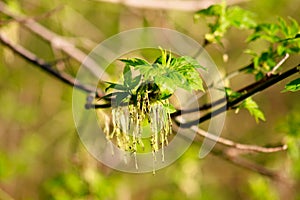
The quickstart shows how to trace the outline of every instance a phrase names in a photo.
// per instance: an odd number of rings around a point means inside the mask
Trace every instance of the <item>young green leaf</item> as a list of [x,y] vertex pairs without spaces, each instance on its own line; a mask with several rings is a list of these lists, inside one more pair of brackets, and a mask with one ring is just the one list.
[[177,111],[172,104],[163,104],[163,107],[166,109],[167,113],[171,113],[169,114],[176,112]]
[[132,78],[132,73],[129,65],[127,64],[126,64],[123,71],[124,85],[127,85],[131,82]]
[[218,4],[214,5],[212,5],[205,9],[200,10],[195,13],[194,18],[198,19],[201,15],[208,16],[220,16],[223,8],[222,5]]
[[129,88],[124,85],[114,83],[110,82],[105,82],[109,84],[109,85],[105,90],[106,93],[109,89],[123,90],[127,90]]
[[116,93],[116,99],[115,97],[116,102],[116,106],[119,106],[121,103],[122,102],[128,97],[130,96],[130,93],[128,92],[118,92],[120,93]]
[[244,108],[248,110],[250,114],[254,117],[256,122],[257,122],[258,124],[259,120],[265,121],[265,117],[264,114],[259,108],[257,104],[253,99],[249,97],[250,98],[245,99],[241,105],[240,104],[239,108]]
[[177,88],[178,87],[176,83],[173,79],[166,76],[155,76],[154,79],[154,81],[164,93],[168,93],[173,94],[174,92]]
[[128,85],[130,89],[133,89],[138,86],[141,80],[141,75],[139,75],[137,76],[131,80],[129,81]]
[[207,42],[214,43],[218,43],[222,45],[221,40],[224,36],[229,28],[233,26],[239,29],[251,29],[256,27],[257,26],[256,22],[254,18],[254,14],[237,6],[231,7],[227,7],[225,1],[222,1],[222,3],[218,5],[214,5],[209,7],[209,8],[201,10],[195,13],[194,18],[196,20],[200,18],[200,15],[211,17],[214,17],[215,19],[213,22],[208,24],[210,31],[209,33],[205,34],[205,38]]
[[252,12],[245,10],[237,6],[232,7],[228,8],[227,13],[227,20],[229,21],[231,25],[241,29],[250,29],[256,27],[256,22],[254,19],[255,16],[254,15]]
[[297,79],[296,79],[292,81],[287,84],[286,83],[285,89],[281,92],[288,92],[286,91],[295,92],[300,90],[300,78],[299,78]]
[[132,58],[128,59],[118,59],[124,63],[128,64],[130,66],[137,67],[135,66],[144,65],[148,65],[150,64],[146,61],[142,59],[138,58]]
[[231,88],[225,87],[225,91],[228,101],[234,100],[236,98],[240,97],[242,94],[238,92],[233,91]]
[[198,63],[198,61],[193,58],[189,56],[183,56],[181,57],[177,60],[181,60],[186,62],[186,65],[189,65],[193,67],[194,68],[200,68],[204,70],[208,70],[207,69]]
[[112,100],[112,98],[114,98],[116,96],[122,94],[120,93],[125,93],[123,92],[112,92],[114,93],[110,93],[100,98],[100,100],[103,99],[109,101],[107,100]]

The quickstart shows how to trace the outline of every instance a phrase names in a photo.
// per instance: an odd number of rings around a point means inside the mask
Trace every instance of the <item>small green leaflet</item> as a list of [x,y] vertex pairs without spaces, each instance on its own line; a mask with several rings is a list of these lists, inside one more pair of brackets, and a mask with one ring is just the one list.
[[297,21],[293,18],[289,18],[289,21],[286,21],[282,18],[278,18],[277,22],[273,23],[262,23],[257,25],[254,30],[255,30],[253,34],[248,37],[247,42],[255,41],[255,40],[259,39],[263,39],[270,42],[274,43],[275,42],[285,42],[290,39],[296,39],[298,34],[299,34],[300,28]]
[[234,100],[236,98],[240,97],[242,94],[238,92],[233,91],[231,88],[225,87],[226,97],[227,95],[227,100],[230,101]]
[[[236,113],[240,110],[238,109],[244,108],[248,110],[250,114],[254,117],[256,122],[257,122],[258,124],[259,120],[265,121],[265,117],[263,112],[259,109],[259,107],[255,101],[250,97],[246,99],[237,107]],[[238,92],[233,91],[229,88],[225,88],[225,90],[227,97],[228,101],[231,101],[235,99],[240,97],[243,94]]]
[[182,56],[182,57],[175,59],[180,61],[181,59],[184,64],[189,66],[193,68],[200,68],[204,70],[208,70],[206,68],[202,66],[193,58],[189,56]]
[[254,117],[256,122],[257,122],[258,124],[259,120],[265,121],[265,117],[263,112],[259,109],[259,107],[255,101],[253,99],[249,97],[250,98],[245,99],[242,103],[243,104],[239,105],[239,108],[244,108],[248,110],[250,114]]
[[129,64],[127,65],[132,66],[134,67],[140,65],[144,65],[149,64],[148,62],[142,59],[138,58],[132,58],[128,59],[118,59],[124,63]]
[[233,26],[240,29],[254,28],[256,26],[256,22],[254,19],[255,15],[251,12],[243,9],[237,6],[235,6],[227,9],[227,14],[226,12],[227,17],[226,17],[227,19],[230,23]]
[[288,92],[286,91],[295,92],[299,90],[300,90],[300,78],[299,78],[297,79],[296,79],[292,81],[287,84],[286,83],[285,89],[281,92]]
[[171,114],[172,113],[176,112],[177,111],[172,104],[163,104],[163,105],[167,112]]
[[125,91],[131,90],[138,86],[138,83],[139,85],[141,79],[141,75],[137,76],[133,78],[132,75],[132,73],[129,65],[127,64],[126,64],[123,71],[123,80],[124,78],[123,84],[119,84],[110,82],[105,82],[110,85],[105,89],[105,93],[106,92],[110,89],[120,90]]
[[123,78],[124,80],[123,85],[126,86],[128,90],[133,89],[139,84],[141,79],[141,75],[137,76],[134,78],[133,79],[132,74],[130,66],[127,62],[126,64],[123,71]]
[[127,64],[126,64],[123,71],[124,85],[127,85],[130,81],[131,83],[132,77],[132,73],[129,65]]
[[110,89],[122,90],[126,90],[129,88],[124,85],[114,83],[110,82],[104,82],[110,85],[105,89],[105,93],[106,92]]
[[195,13],[194,18],[194,20],[198,20],[201,16],[209,17],[213,17],[214,21],[213,22],[208,24],[208,25],[210,29],[210,33],[205,34],[205,40],[211,43],[217,43],[222,44],[221,41],[222,38],[230,27],[235,27],[239,29],[250,29],[256,27],[256,22],[254,19],[254,14],[237,6],[229,7],[226,6],[226,2],[222,0],[222,3],[217,5],[213,5],[209,7],[206,9],[201,10]]
[[124,101],[126,99],[128,98],[126,97],[130,97],[130,93],[128,92],[121,92],[116,94],[116,100],[115,98],[116,102],[116,106],[119,106],[123,100]]
[[206,16],[223,17],[226,22],[226,24],[234,26],[241,29],[246,28],[252,28],[256,26],[256,23],[254,19],[254,14],[251,12],[243,9],[237,6],[230,7],[226,7],[225,2],[221,4],[213,5],[209,7],[206,9],[201,10],[195,13],[194,17],[195,21],[199,19],[201,15]]
[[217,5],[212,5],[205,9],[200,10],[195,13],[194,18],[195,20],[199,19],[201,15],[208,16],[217,16],[221,15],[222,9],[224,8],[222,8],[223,6],[219,4],[215,4]]

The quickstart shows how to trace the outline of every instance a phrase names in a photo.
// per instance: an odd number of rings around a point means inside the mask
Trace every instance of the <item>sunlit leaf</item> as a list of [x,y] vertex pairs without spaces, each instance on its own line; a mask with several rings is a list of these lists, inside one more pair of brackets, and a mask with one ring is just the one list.
[[250,114],[254,117],[256,122],[257,122],[258,124],[259,120],[265,121],[265,117],[264,114],[259,108],[256,102],[251,98],[247,98],[247,99],[243,101],[243,103],[238,107],[243,108],[244,108],[248,110]]
[[206,68],[198,63],[198,61],[193,58],[189,56],[184,56],[180,57],[181,59],[187,62],[187,64],[188,64],[195,68],[200,68],[206,70]]
[[123,71],[124,83],[124,85],[128,85],[131,81],[132,77],[132,73],[129,65],[127,64],[126,64]]
[[285,85],[285,89],[281,92],[288,92],[286,91],[295,92],[300,90],[300,78],[299,78],[297,79],[296,79],[292,81]]
[[172,104],[163,104],[163,105],[167,112],[171,114],[172,113],[176,112],[177,111]]
[[140,84],[141,78],[143,76],[139,75],[137,76],[131,80],[128,84],[129,88],[132,89],[134,89],[137,85],[138,87],[139,82]]
[[217,16],[221,15],[222,9],[222,5],[218,4],[210,6],[208,8],[200,10],[195,13],[194,18],[196,18],[196,19],[200,17],[201,15],[210,16]]
[[281,17],[279,17],[278,20],[279,25],[281,30],[285,37],[289,37],[289,29],[287,24],[285,20]]
[[116,97],[115,101],[116,99],[116,105],[119,106],[123,100],[127,98],[130,94],[131,93],[125,92],[119,92],[121,93],[117,93]]
[[138,58],[130,58],[128,59],[118,59],[121,61],[131,66],[135,67],[141,65],[148,65],[150,64],[146,61],[142,59]]
[[249,11],[243,9],[239,7],[235,6],[235,7],[228,8],[227,13],[227,19],[231,24],[232,25],[238,28],[244,29],[249,28],[253,28],[256,26],[256,22],[254,19],[254,14]]

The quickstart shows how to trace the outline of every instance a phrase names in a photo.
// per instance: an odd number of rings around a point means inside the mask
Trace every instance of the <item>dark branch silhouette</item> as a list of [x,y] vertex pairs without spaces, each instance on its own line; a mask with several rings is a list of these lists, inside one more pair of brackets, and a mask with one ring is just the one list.
[[[213,116],[219,115],[220,114],[228,110],[232,109],[237,105],[242,102],[249,97],[253,96],[259,92],[264,90],[293,75],[299,72],[300,72],[300,64],[298,64],[298,65],[287,71],[281,74],[277,75],[266,76],[261,80],[257,82],[255,82],[243,88],[244,89],[238,90],[245,93],[241,95],[241,96],[233,100],[227,102],[221,107],[195,120],[182,124],[179,123],[181,127],[188,128],[198,123],[200,123],[204,122],[208,120]],[[226,101],[224,100],[219,100],[224,102]],[[214,105],[214,103],[211,104]]]
[[[53,64],[51,64],[38,57],[34,54],[21,46],[17,44],[14,44],[5,37],[4,34],[0,33],[0,42],[7,47],[27,61],[35,66],[39,67],[41,69],[52,76],[65,83],[73,87],[73,86],[85,92],[91,93],[95,93],[96,91],[94,91],[93,87],[86,85],[82,84],[77,80],[73,77],[66,73],[58,71],[53,68]],[[97,94],[99,97],[103,95],[102,91],[98,90],[100,91],[97,91]]]

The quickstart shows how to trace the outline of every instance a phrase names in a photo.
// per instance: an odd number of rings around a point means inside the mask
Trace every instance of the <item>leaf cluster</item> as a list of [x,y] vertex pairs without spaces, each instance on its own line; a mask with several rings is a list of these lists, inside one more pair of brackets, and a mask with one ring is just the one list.
[[[257,103],[250,97],[249,97],[246,99],[236,107],[236,113],[239,112],[240,108],[241,110],[242,108],[247,109],[251,116],[253,116],[256,122],[257,122],[258,124],[259,120],[265,121],[265,117],[263,112],[262,111],[259,107]],[[237,92],[231,90],[230,88],[226,88],[225,90],[227,97],[228,101],[231,101],[237,98],[238,98],[244,94]]]
[[[169,53],[165,50],[161,49],[161,55],[152,63],[150,63],[145,60],[138,58],[120,59],[125,65],[122,76],[123,76],[123,83],[119,84],[118,83],[106,82],[110,85],[105,90],[113,89],[118,90],[105,96],[104,98],[108,99],[115,96],[117,106],[122,102],[137,103],[137,95],[142,95],[146,92],[150,95],[151,99],[155,101],[163,100],[169,98],[174,93],[176,89],[181,88],[191,92],[191,91],[196,90],[204,91],[202,80],[198,71],[198,68],[206,69],[194,59],[188,56],[175,57],[169,51]],[[138,71],[139,75],[134,77],[132,71]]]
[[[210,29],[209,33],[205,34],[205,45],[212,43],[222,44],[222,40],[228,30],[233,27],[239,29],[246,29],[252,31],[252,32],[246,40],[245,43],[250,43],[258,41],[258,40],[267,42],[269,45],[263,52],[257,53],[249,49],[246,50],[245,53],[252,55],[252,64],[245,68],[247,73],[253,74],[257,82],[271,73],[275,73],[287,57],[292,54],[298,54],[300,51],[300,28],[298,22],[294,19],[290,17],[286,20],[280,17],[273,23],[257,23],[253,13],[236,6],[227,7],[224,0],[221,4],[213,5],[205,9],[195,12],[194,19],[198,20],[203,17],[208,21],[209,19],[208,25]],[[237,113],[240,108],[246,108],[258,123],[259,120],[265,120],[264,114],[253,99],[248,98],[237,106]],[[290,91],[294,92],[300,90],[300,78],[292,81],[285,86],[285,90],[282,92]],[[226,89],[228,101],[230,101],[240,97],[242,93],[235,92],[228,88]]]
[[205,40],[209,43],[215,43],[222,44],[221,40],[230,27],[235,27],[239,29],[248,29],[256,27],[256,22],[254,19],[255,15],[251,12],[243,9],[237,6],[227,7],[224,0],[221,4],[213,5],[205,9],[199,11],[195,13],[194,18],[196,21],[202,16],[207,17],[214,18],[213,22],[208,24],[210,29],[210,33],[205,34]]
[[296,54],[300,52],[300,30],[298,22],[294,19],[290,17],[286,20],[280,17],[279,16],[277,21],[273,23],[257,23],[253,13],[236,6],[227,7],[224,0],[221,4],[213,5],[205,9],[195,12],[194,19],[198,20],[202,15],[206,18],[213,18],[212,22],[208,24],[210,31],[209,33],[205,34],[205,44],[214,43],[222,44],[221,40],[229,29],[233,27],[240,29],[246,29],[254,31],[247,39],[246,42],[249,43],[259,40],[263,40],[269,42],[269,47],[264,51],[259,54],[249,49],[244,52],[253,55],[253,66],[247,70],[247,72],[253,74],[256,80],[260,80],[273,69],[281,58],[288,54]]
[[259,54],[256,53],[250,50],[245,51],[253,56],[253,61],[254,67],[247,72],[255,75],[256,81],[262,78],[276,66],[278,59],[283,57],[287,54],[296,54],[300,52],[300,29],[299,25],[295,19],[289,18],[287,21],[279,17],[275,23],[264,23],[258,24],[255,28],[253,33],[248,37],[247,41],[248,43],[253,42],[259,40],[263,40],[269,43],[268,49]]

